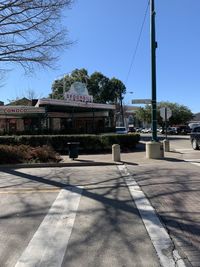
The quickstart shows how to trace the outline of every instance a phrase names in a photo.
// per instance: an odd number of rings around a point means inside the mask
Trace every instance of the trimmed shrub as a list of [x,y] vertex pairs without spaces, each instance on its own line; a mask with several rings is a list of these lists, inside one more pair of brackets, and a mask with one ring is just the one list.
[[40,162],[59,162],[61,159],[59,155],[50,147],[46,146],[38,147],[33,147],[25,145],[0,145],[0,164],[15,164],[19,163]]
[[30,154],[31,156],[31,160],[37,162],[59,162],[61,160],[60,156],[49,146],[45,145],[41,147],[39,147],[31,148]]
[[119,144],[122,151],[126,151],[129,150],[129,151],[133,150],[136,146],[140,139],[140,135],[136,134],[116,134],[114,135],[105,135],[101,137],[102,141],[102,142],[107,149],[114,144]]
[[[89,135],[91,134],[85,135],[37,135],[31,136],[27,135],[7,137],[5,136],[0,137],[0,144],[13,145],[27,145],[32,147],[36,147],[49,146],[53,148],[56,151],[64,154],[68,152],[68,142],[79,142],[79,152],[83,154],[86,153],[95,153],[110,152],[113,144],[119,144],[122,151],[129,151],[133,150],[140,139],[140,135],[135,133],[131,134],[115,134],[93,135]],[[45,157],[45,155],[42,156]]]
[[24,156],[26,159],[27,155],[27,147],[23,145],[19,146],[5,145],[0,145],[0,163],[3,164],[9,163],[12,164],[19,163],[23,162]]

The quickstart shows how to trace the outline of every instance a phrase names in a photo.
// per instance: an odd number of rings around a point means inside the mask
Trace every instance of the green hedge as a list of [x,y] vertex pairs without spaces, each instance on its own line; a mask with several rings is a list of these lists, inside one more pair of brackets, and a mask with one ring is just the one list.
[[80,142],[79,149],[80,153],[93,153],[110,152],[113,144],[120,144],[120,146],[122,151],[133,150],[140,139],[140,135],[134,133],[132,134],[122,134],[124,135],[116,134],[94,135],[36,135],[7,136],[0,136],[0,144],[15,145],[29,145],[33,147],[43,146],[44,145],[48,145],[52,147],[56,151],[60,153],[68,153],[68,147],[67,142]]

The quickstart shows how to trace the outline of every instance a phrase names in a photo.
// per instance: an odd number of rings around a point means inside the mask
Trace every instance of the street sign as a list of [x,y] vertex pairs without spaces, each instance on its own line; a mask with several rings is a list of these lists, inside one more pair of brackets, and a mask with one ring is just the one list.
[[162,107],[161,109],[160,107],[160,116],[161,116],[163,120],[167,120],[172,116],[172,112],[170,108],[166,107]]
[[132,99],[132,104],[151,104],[151,99],[134,99],[133,101]]

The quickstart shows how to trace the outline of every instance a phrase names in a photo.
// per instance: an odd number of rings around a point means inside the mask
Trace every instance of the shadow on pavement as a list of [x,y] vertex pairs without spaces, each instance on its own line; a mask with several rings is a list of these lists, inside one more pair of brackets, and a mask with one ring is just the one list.
[[74,162],[72,161],[76,162],[94,162],[94,160],[90,160],[78,159],[74,159],[74,160],[71,161]]
[[119,161],[123,164],[132,165],[138,166],[136,165],[140,165],[139,164],[131,162],[125,161]]
[[[177,242],[183,243],[188,247],[192,248],[195,252],[199,252],[199,245],[198,241],[200,237],[199,214],[198,214],[195,222],[192,217],[195,216],[194,212],[188,211],[188,207],[183,205],[190,200],[191,194],[198,200],[199,198],[200,184],[194,184],[194,179],[192,175],[188,176],[183,169],[179,175],[175,171],[170,171],[168,168],[159,170],[154,175],[153,165],[151,170],[147,169],[140,172],[137,180],[160,216],[165,223],[169,231]],[[123,196],[125,186],[124,179],[126,176],[119,175],[112,178],[112,184],[106,184],[107,180],[93,183],[88,183],[83,190],[83,196],[89,199],[97,201],[100,205],[99,210],[91,210],[86,208],[84,216],[91,215],[92,212],[97,214],[96,218],[90,228],[86,235],[82,232],[83,239],[74,240],[71,246],[73,248],[70,257],[73,259],[79,255],[84,253],[85,244],[89,243],[94,237],[102,241],[101,251],[102,255],[107,251],[112,232],[117,233],[120,237],[120,245],[124,244],[129,251],[133,254],[137,247],[132,240],[131,237],[122,225],[134,225],[134,216],[139,217],[140,216],[129,195]],[[68,187],[74,185],[67,183],[56,181],[54,176],[48,177],[42,177],[20,172],[15,169],[3,170],[6,173],[40,183],[70,190]],[[184,160],[179,160],[172,158],[165,158],[168,161],[181,162]],[[110,229],[104,229],[104,223],[110,222]],[[143,237],[138,235],[138,239],[134,242],[144,242]],[[125,162],[128,164],[135,165],[137,164]],[[11,212],[10,217],[15,216]],[[137,178],[137,173],[133,176]],[[181,211],[185,209],[185,214]],[[96,186],[91,188],[90,185]],[[152,211],[144,211],[148,213]],[[198,258],[200,261],[200,253]],[[79,229],[80,232],[84,230]],[[165,186],[161,183],[164,182]],[[172,186],[169,185],[173,182]],[[144,182],[146,178],[146,183]],[[102,235],[102,230],[104,234]],[[81,212],[80,210],[79,217]]]
[[[200,210],[198,202],[199,202],[200,186],[199,172],[197,170],[193,170],[186,165],[171,164],[167,166],[155,169],[154,166],[146,166],[135,174],[135,170],[132,170],[135,179],[141,187],[167,228],[178,249],[192,264],[194,260],[196,265],[187,265],[190,266],[200,266],[200,246],[199,248],[200,240]],[[183,162],[185,161],[172,158],[167,158],[166,161],[179,162]]]
[[[91,180],[92,187],[89,187],[90,183],[89,182],[87,187],[83,187],[82,196],[87,204],[84,208],[80,208],[77,215],[78,219],[74,226],[74,236],[69,244],[67,252],[63,261],[68,263],[68,266],[81,266],[76,264],[76,259],[80,258],[84,259],[85,252],[90,254],[94,257],[88,256],[89,261],[96,261],[84,266],[102,266],[102,260],[107,258],[111,252],[114,254],[113,258],[121,263],[115,266],[132,266],[126,262],[138,261],[138,244],[142,244],[142,241],[149,245],[150,254],[154,255],[156,259],[157,259],[151,243],[142,224],[140,223],[140,216],[138,211],[129,195],[127,188],[124,181],[124,177],[120,174],[117,168],[111,170],[112,184],[110,179],[102,181],[96,181],[95,187]],[[76,187],[78,186],[61,182],[55,180],[56,177],[59,177],[59,172],[48,175],[42,177],[38,175],[23,173],[15,169],[5,170],[5,173],[12,174],[17,181],[17,177],[27,179],[27,180],[54,186],[67,190],[71,190],[71,186]],[[23,217],[36,217],[44,211],[35,209],[34,213],[32,212],[29,203],[25,203],[25,199],[18,194],[19,201],[24,207],[23,212],[19,213],[18,216]],[[8,219],[16,216],[15,211],[13,211],[0,216],[2,220]],[[139,230],[133,235],[133,226]],[[141,246],[140,250],[145,250],[145,246]],[[107,173],[102,171],[101,176]],[[159,266],[155,261],[155,267]],[[82,219],[82,224],[78,221]],[[123,254],[118,252],[123,250]],[[95,246],[97,246],[97,250],[95,250]],[[97,253],[100,257],[96,255]]]
[[163,160],[171,162],[186,162],[182,159],[180,159],[169,157],[165,157],[162,159],[160,160]]

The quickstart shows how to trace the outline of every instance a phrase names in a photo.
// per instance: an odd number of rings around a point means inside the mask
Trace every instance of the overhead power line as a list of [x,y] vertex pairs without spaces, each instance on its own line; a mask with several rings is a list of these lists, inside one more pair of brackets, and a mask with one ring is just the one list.
[[127,83],[131,70],[135,61],[136,55],[139,45],[140,41],[144,26],[148,10],[150,2],[149,0],[148,0],[147,7],[146,7],[144,16],[140,30],[136,45],[134,51],[133,55],[131,59],[131,63],[129,68],[128,73],[127,75],[125,84]]

